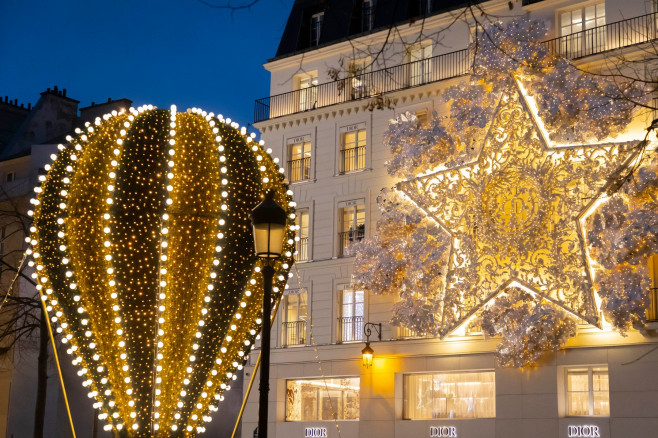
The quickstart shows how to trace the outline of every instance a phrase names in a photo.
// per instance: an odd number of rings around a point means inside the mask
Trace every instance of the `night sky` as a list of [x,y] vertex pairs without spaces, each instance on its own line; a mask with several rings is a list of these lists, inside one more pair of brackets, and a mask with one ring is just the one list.
[[[0,97],[8,96],[22,103],[36,103],[41,92],[55,85],[68,90],[66,95],[80,101],[81,107],[106,101],[108,97],[132,99],[135,106],[149,103],[164,108],[176,103],[180,111],[192,107],[199,107],[231,118],[242,125],[253,122],[253,100],[269,95],[269,74],[261,65],[275,55],[293,0],[260,0],[249,10],[238,10],[232,15],[228,10],[211,8],[195,0],[0,0]],[[231,0],[234,5],[249,3],[253,0]],[[227,0],[207,0],[216,4],[226,4]]]

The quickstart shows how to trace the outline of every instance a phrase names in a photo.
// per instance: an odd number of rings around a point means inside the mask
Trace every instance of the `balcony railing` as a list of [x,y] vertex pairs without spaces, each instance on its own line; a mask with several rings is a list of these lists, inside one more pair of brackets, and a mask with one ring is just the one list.
[[306,330],[307,326],[306,321],[294,321],[292,322],[286,322],[282,323],[282,346],[301,345],[306,345]]
[[[385,93],[391,92],[457,77],[465,74],[471,69],[472,57],[469,49],[461,50],[362,74],[347,78],[256,100],[254,117],[255,123],[305,111],[372,97]],[[658,11],[650,14],[632,18],[545,41],[548,48],[552,53],[574,59],[658,39],[657,27]]]
[[297,254],[295,256],[295,261],[298,262],[308,261],[308,237],[301,237],[296,243],[296,250]]
[[357,147],[349,148],[340,150],[340,174],[344,173],[362,169],[365,169],[366,146],[359,146]]
[[338,325],[337,342],[344,342],[361,341],[363,338],[363,316],[353,316],[349,317],[338,317]]
[[347,254],[347,250],[353,243],[358,242],[364,239],[365,235],[365,224],[361,224],[357,225],[356,229],[352,229],[339,233],[339,256],[343,256]]
[[295,182],[309,180],[310,178],[310,171],[311,157],[300,158],[302,159],[288,160],[288,176],[290,182]]

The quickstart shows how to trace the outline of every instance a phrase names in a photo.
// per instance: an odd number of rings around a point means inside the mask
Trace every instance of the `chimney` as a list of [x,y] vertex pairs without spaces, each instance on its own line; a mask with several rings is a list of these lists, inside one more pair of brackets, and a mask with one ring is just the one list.
[[109,97],[107,102],[109,103],[112,102],[112,99],[110,98]]
[[65,87],[62,91],[63,95],[63,97],[66,97],[66,93],[67,91]]
[[32,103],[28,103],[28,105],[27,109],[30,110],[31,110],[32,105],[30,104]]
[[93,107],[95,106],[95,102],[92,101],[91,104],[92,108]]
[[58,91],[58,86],[56,85],[55,84],[54,89],[53,91],[57,93]]

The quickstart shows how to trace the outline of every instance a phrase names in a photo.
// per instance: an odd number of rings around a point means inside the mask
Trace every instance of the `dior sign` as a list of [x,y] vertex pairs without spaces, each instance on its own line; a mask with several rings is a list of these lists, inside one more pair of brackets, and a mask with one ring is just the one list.
[[456,427],[452,426],[430,426],[430,438],[457,438],[457,432]]
[[328,437],[327,432],[327,428],[323,427],[307,427],[304,431],[304,438],[324,438]]
[[586,425],[582,426],[568,426],[568,432],[567,436],[570,438],[598,438],[601,436],[599,431],[599,427],[595,425]]

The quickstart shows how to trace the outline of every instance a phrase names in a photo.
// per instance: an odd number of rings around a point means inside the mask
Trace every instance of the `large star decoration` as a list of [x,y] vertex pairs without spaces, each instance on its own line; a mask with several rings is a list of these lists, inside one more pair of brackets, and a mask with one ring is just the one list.
[[442,336],[454,330],[483,306],[510,287],[520,287],[551,302],[577,317],[593,324],[599,323],[583,229],[583,221],[596,204],[612,175],[631,160],[634,150],[630,143],[612,143],[591,145],[559,146],[551,145],[541,128],[520,88],[511,87],[503,95],[480,148],[477,158],[472,162],[399,183],[397,187],[443,227],[450,236],[452,242],[445,288],[440,295],[443,303],[440,315],[434,315]]

